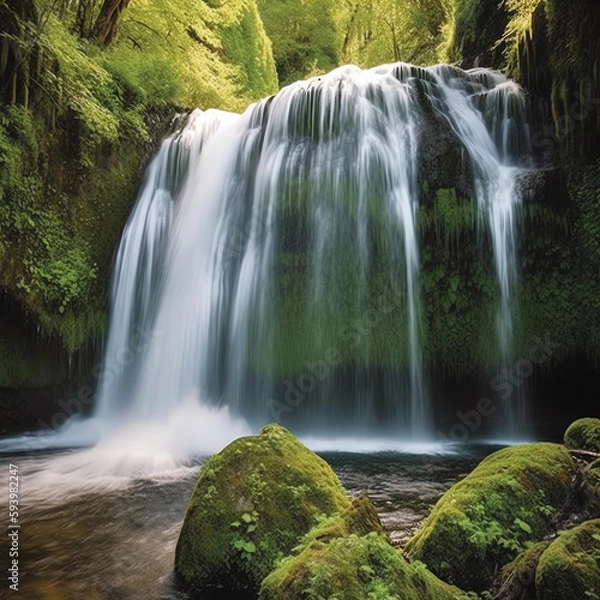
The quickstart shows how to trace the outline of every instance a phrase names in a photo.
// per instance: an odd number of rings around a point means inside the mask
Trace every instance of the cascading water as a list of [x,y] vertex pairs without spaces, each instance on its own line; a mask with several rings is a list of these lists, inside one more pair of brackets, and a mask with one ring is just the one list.
[[[422,360],[419,278],[418,209],[419,125],[424,112],[433,109],[450,127],[470,157],[480,217],[490,233],[499,285],[498,343],[501,360],[509,360],[512,335],[512,297],[516,274],[515,213],[519,200],[515,184],[518,169],[514,160],[520,151],[518,129],[523,126],[524,100],[518,86],[497,73],[481,70],[467,72],[443,65],[424,69],[398,63],[365,72],[352,66],[287,87],[278,94],[249,108],[243,115],[196,111],[179,134],[168,139],[155,161],[123,237],[115,271],[112,317],[107,349],[108,361],[130,346],[136,328],[152,332],[147,347],[119,377],[106,378],[101,388],[98,413],[122,419],[162,419],[187,398],[200,398],[209,405],[221,404],[256,421],[268,421],[275,416],[329,426],[337,422],[355,430],[385,423],[421,438],[431,431],[431,418]],[[383,316],[396,309],[404,315],[405,356],[396,357],[405,368],[390,368],[376,378],[369,369],[377,349],[370,346],[374,304]],[[353,395],[341,402],[336,371],[348,382]],[[504,424],[513,429],[523,407],[509,407]],[[316,369],[306,362],[307,357],[321,365]],[[176,215],[170,215],[176,197]]]
[[[128,334],[151,313],[154,336],[135,371],[102,386],[99,409],[109,414],[128,409],[131,419],[164,417],[184,398],[196,395],[216,401],[261,420],[272,418],[275,395],[286,389],[279,380],[294,357],[293,344],[304,343],[317,357],[337,343],[332,325],[341,329],[359,316],[375,292],[386,291],[393,310],[395,294],[401,295],[406,318],[406,384],[387,412],[422,437],[429,429],[429,411],[422,371],[419,332],[417,216],[418,105],[411,85],[389,74],[361,71],[353,66],[285,89],[277,96],[250,108],[243,116],[231,117],[209,140],[198,123],[208,118],[197,112],[184,130],[187,140],[191,130],[200,128],[204,146],[182,189],[161,284],[155,272],[161,267],[139,268],[145,246],[152,245],[159,256],[165,253],[163,236],[155,235],[156,222],[147,216],[161,211],[164,193],[170,198],[169,182],[163,176],[158,183],[167,192],[156,193],[157,178],[149,180],[124,235],[117,266],[113,309],[120,316],[112,322],[107,355],[112,356],[128,345]],[[370,381],[358,383],[357,401],[346,406],[346,420],[351,425],[376,423]],[[289,307],[290,297],[280,298],[285,283],[285,260],[301,260],[303,288],[296,307]],[[170,149],[180,147],[175,137],[165,144],[154,170],[169,172]],[[334,412],[320,393],[307,410],[326,419]],[[301,324],[303,340],[292,337],[282,346],[279,326],[289,331]],[[130,290],[152,288],[151,307],[137,299]],[[357,373],[369,363],[369,346],[360,347]],[[374,263],[384,280],[375,286],[372,273]],[[338,301],[349,303],[341,320]],[[148,228],[146,237],[137,238],[138,228]]]
[[109,421],[120,416],[127,406],[123,399],[133,393],[137,380],[138,364],[152,337],[156,332],[153,328],[154,313],[164,274],[163,270],[171,231],[174,204],[180,193],[190,170],[196,163],[206,142],[230,114],[219,111],[198,112],[191,115],[182,129],[165,140],[147,172],[138,200],[123,233],[116,259],[112,285],[110,326],[98,391],[98,416]]
[[[516,237],[517,210],[521,200],[516,183],[520,171],[518,160],[524,154],[530,154],[525,98],[519,86],[498,73],[482,69],[473,69],[465,79],[462,71],[446,66],[437,66],[427,70],[433,75],[435,84],[440,91],[441,107],[445,105],[444,114],[468,152],[474,173],[475,194],[479,205],[479,216],[490,232],[500,296],[496,325],[498,342],[498,351],[501,367],[507,367],[512,359],[514,305],[514,288],[517,276]],[[511,437],[526,431],[526,406],[522,390],[517,390],[514,397],[505,402],[499,433]]]
[[[184,431],[177,440],[199,437],[194,419],[206,420],[204,433],[229,427],[238,436],[248,427],[235,420],[240,415],[257,425],[277,418],[315,435],[339,429],[347,433],[386,432],[396,437],[425,439],[433,433],[423,346],[426,335],[421,307],[419,228],[422,150],[427,122],[441,123],[463,150],[471,171],[484,245],[490,238],[500,294],[497,324],[499,362],[506,364],[511,354],[515,288],[518,154],[527,151],[520,131],[525,131],[525,103],[519,87],[496,72],[439,66],[424,69],[399,63],[365,71],[349,66],[289,87],[238,115],[216,111],[194,111],[180,131],[167,139],[151,166],[121,242],[114,272],[110,324],[96,410],[97,420],[107,426],[148,424],[143,436],[154,435],[155,425],[175,423]],[[504,430],[514,434],[524,415],[524,403],[514,402],[504,411]]]

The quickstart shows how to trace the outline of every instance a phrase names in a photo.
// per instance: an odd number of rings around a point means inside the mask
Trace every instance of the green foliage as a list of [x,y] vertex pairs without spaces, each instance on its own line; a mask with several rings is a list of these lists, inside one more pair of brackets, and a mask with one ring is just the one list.
[[183,85],[171,62],[166,55],[162,55],[158,52],[152,53],[140,61],[140,51],[122,44],[102,54],[100,58],[104,67],[111,76],[117,89],[117,93],[122,96],[126,95],[129,102],[135,104],[162,106],[175,102],[182,92]]
[[188,107],[242,109],[250,102],[276,91],[277,81],[270,47],[254,2],[237,0],[226,3],[176,0],[136,0],[124,11],[116,40],[105,50],[95,45],[91,33],[101,3],[89,2],[84,20],[78,10],[83,4],[38,0],[34,10],[22,11],[0,4],[0,13],[12,30],[8,33],[0,25],[0,42],[6,34],[20,50],[16,100],[21,106],[0,104],[0,278],[9,296],[18,302],[44,336],[58,335],[65,349],[72,353],[104,331],[110,265],[140,174],[140,167],[155,137],[173,116],[175,104]]
[[275,92],[278,88],[270,41],[266,35],[254,1],[211,2],[176,0],[140,0],[131,5],[122,18],[118,48],[127,46],[134,41],[135,48],[129,56],[137,55],[138,62],[151,60],[154,65],[169,65],[176,79],[177,88],[171,91],[177,93],[167,101],[188,107],[217,108],[228,110],[242,110],[251,102]]
[[240,552],[241,558],[245,560],[250,560],[256,551],[256,546],[253,541],[247,539],[257,528],[257,524],[259,516],[258,511],[252,511],[252,513],[246,513],[242,514],[241,521],[235,521],[231,523],[231,527],[237,530],[238,536],[231,541],[233,547]]
[[92,145],[105,141],[113,142],[119,139],[119,120],[114,111],[117,107],[113,97],[111,88],[112,80],[109,73],[88,54],[86,44],[70,34],[64,24],[54,14],[50,14],[39,40],[41,48],[57,62],[57,69],[46,69],[43,73],[44,84],[53,97],[64,99],[63,109],[71,110],[83,127],[83,135],[87,138],[86,142]]
[[302,2],[295,0],[259,0],[259,9],[268,35],[273,45],[273,53],[281,86],[307,77],[330,71],[341,63],[339,38],[340,32],[334,3],[327,0],[306,0]]
[[550,529],[552,518],[561,509],[569,494],[571,479],[575,471],[575,466],[567,450],[562,446],[551,444],[533,444],[504,449],[489,456],[468,476],[449,490],[440,500],[417,534],[408,542],[407,551],[412,557],[422,561],[438,576],[465,589],[479,591],[488,587],[498,566],[503,566],[512,560],[532,542],[540,541]]
[[277,92],[278,83],[270,41],[267,37],[256,4],[248,2],[247,8],[236,21],[226,26],[223,30],[222,37],[224,50],[229,60],[239,68],[234,80],[237,85],[238,93],[248,90],[252,93],[252,100],[257,100]]
[[365,68],[398,61],[426,64],[435,63],[442,34],[451,4],[450,0],[347,0],[340,3],[329,0],[307,0],[300,2],[289,0],[259,0],[259,7],[267,32],[273,43],[273,51],[281,84],[285,85],[299,79],[320,74],[342,64],[353,63]]
[[362,66],[369,67],[385,63],[400,61],[425,65],[436,63],[446,24],[452,9],[452,0],[372,0],[365,2],[358,0],[347,0],[343,17],[343,28],[344,34],[342,52],[345,62],[354,62]]

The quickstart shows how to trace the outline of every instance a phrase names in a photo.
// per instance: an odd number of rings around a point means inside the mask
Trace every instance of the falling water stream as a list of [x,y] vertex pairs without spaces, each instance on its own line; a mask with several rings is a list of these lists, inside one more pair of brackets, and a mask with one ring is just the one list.
[[[328,455],[349,490],[368,489],[398,544],[442,492],[491,449],[458,455],[432,442],[434,428],[423,348],[426,332],[421,312],[419,208],[425,120],[432,115],[450,131],[469,163],[480,228],[479,244],[492,250],[498,290],[497,353],[501,366],[511,360],[518,274],[517,240],[519,155],[526,152],[526,105],[520,87],[496,72],[479,69],[467,72],[444,65],[425,69],[397,63],[365,71],[351,65],[291,86],[237,115],[213,110],[192,112],[164,142],[149,168],[117,252],[112,284],[110,321],[94,416],[69,422],[59,433],[0,440],[0,450],[22,465],[23,483],[25,592],[30,597],[107,597],[184,598],[171,581],[173,551],[182,516],[201,458],[277,417],[298,428],[308,446],[325,451],[352,450],[352,455]],[[521,396],[504,407],[502,434],[516,436],[525,423],[525,403]],[[385,328],[391,313],[402,328],[389,332],[398,355],[384,357],[372,339],[375,327]],[[88,447],[48,454],[39,449]],[[63,566],[72,561],[79,565],[71,575]],[[386,361],[392,365],[378,370],[372,366]]]
[[[432,419],[422,356],[422,321],[420,313],[418,210],[419,198],[420,123],[426,110],[434,110],[449,126],[470,159],[481,226],[491,240],[499,290],[497,323],[498,353],[502,363],[510,360],[516,275],[515,220],[520,199],[515,186],[526,104],[518,86],[497,73],[480,69],[468,72],[444,65],[423,69],[398,63],[366,71],[350,66],[288,87],[239,115],[213,111],[191,113],[183,128],[166,140],[154,161],[122,239],[114,274],[111,322],[97,414],[111,420],[137,422],[164,419],[185,402],[199,402],[260,423],[273,419],[274,405],[325,426],[342,423],[346,429],[374,428],[383,421],[408,437],[423,439],[432,433]],[[403,366],[388,378],[382,405],[370,367],[373,358],[368,325],[360,317],[377,297],[382,312],[399,309],[405,321]],[[289,389],[289,373],[313,373],[301,356],[326,357],[332,351],[344,366],[353,391],[341,407],[330,399],[336,396],[335,377],[322,376],[317,390]],[[338,332],[357,319],[364,332],[350,360],[343,349],[353,343],[349,334],[340,341]],[[506,406],[503,431],[510,436],[524,416],[523,406]],[[139,352],[133,338],[142,331],[147,342]],[[124,352],[130,355],[126,365],[110,370]]]

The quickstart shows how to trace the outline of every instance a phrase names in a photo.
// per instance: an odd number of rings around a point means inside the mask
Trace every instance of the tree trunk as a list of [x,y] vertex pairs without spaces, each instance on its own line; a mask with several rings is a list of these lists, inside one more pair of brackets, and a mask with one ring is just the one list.
[[101,46],[105,47],[111,44],[115,38],[117,33],[118,23],[122,13],[127,7],[131,0],[104,0],[94,28],[94,35]]

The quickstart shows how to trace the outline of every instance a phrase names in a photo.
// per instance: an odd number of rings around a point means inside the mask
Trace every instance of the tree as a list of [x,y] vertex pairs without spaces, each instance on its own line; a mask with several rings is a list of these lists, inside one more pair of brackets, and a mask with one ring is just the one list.
[[131,0],[104,0],[94,27],[94,35],[98,42],[102,47],[106,47],[110,45],[116,37],[119,20],[123,12],[127,7]]

